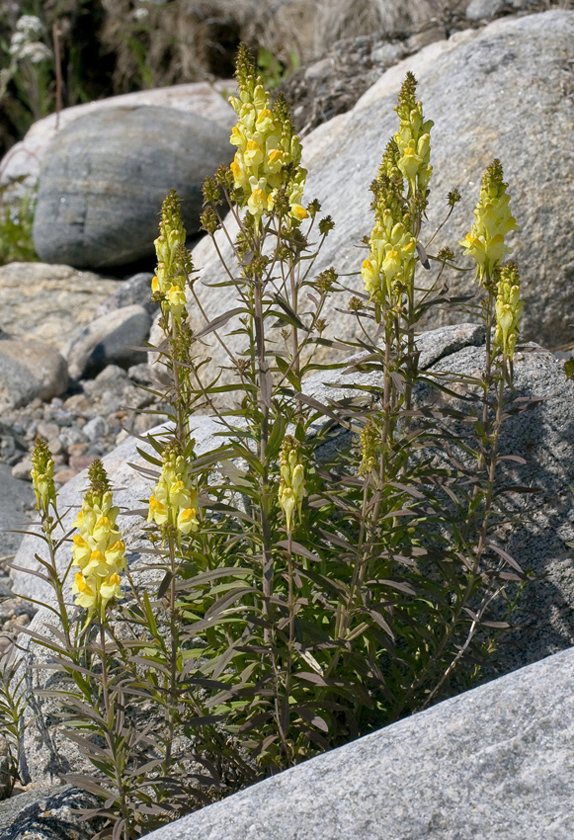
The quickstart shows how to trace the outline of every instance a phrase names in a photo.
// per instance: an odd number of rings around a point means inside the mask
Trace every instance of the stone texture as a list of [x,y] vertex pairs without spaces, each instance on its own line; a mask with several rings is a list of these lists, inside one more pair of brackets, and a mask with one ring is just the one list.
[[98,318],[120,308],[136,304],[142,305],[151,316],[159,309],[159,304],[151,302],[151,281],[154,275],[150,272],[140,272],[128,279],[123,281],[114,292],[103,300],[94,313],[94,318]]
[[279,837],[283,840],[390,840],[541,840],[570,840],[572,834],[574,755],[574,699],[571,688],[574,671],[574,650],[568,650],[447,701],[278,775],[147,835],[150,840],[265,840]]
[[24,529],[28,526],[29,520],[25,513],[25,508],[32,504],[35,500],[34,494],[31,485],[27,482],[19,480],[11,475],[10,467],[4,464],[0,464],[0,557],[16,553],[24,535],[14,532],[15,530]]
[[0,342],[0,406],[17,407],[25,404],[37,397],[43,400],[48,400],[65,392],[68,384],[68,373],[66,361],[53,346],[36,341],[4,340]]
[[219,164],[230,162],[233,156],[227,129],[197,114],[187,114],[170,108],[151,106],[130,107],[118,106],[99,110],[75,120],[56,136],[45,153],[40,178],[33,230],[34,245],[40,258],[47,262],[62,262],[79,267],[122,266],[154,254],[153,241],[157,235],[158,215],[163,200],[171,188],[176,188],[183,203],[182,213],[189,233],[197,231],[202,202],[201,187],[205,177],[213,173]]
[[471,0],[465,11],[466,18],[470,21],[476,21],[491,17],[495,15],[503,9],[505,5],[505,0]]
[[68,363],[70,376],[77,379],[85,375],[93,375],[112,363],[128,367],[143,361],[146,357],[145,351],[139,351],[134,348],[142,345],[147,340],[151,323],[149,315],[145,308],[139,304],[135,304],[111,311],[107,314],[95,319],[76,336],[72,338],[62,352]]
[[33,124],[22,141],[14,145],[0,162],[0,184],[8,184],[15,178],[24,177],[27,189],[33,188],[37,181],[47,148],[54,137],[76,120],[104,109],[113,109],[119,106],[125,107],[156,106],[166,107],[186,113],[197,114],[229,130],[235,122],[235,113],[220,91],[233,90],[234,84],[233,80],[212,85],[204,82],[179,85],[137,92],[95,101],[65,109],[58,114],[52,114]]
[[[568,213],[563,210],[571,205],[572,148],[562,140],[570,131],[574,116],[574,99],[562,91],[572,89],[568,58],[574,33],[574,11],[556,10],[526,17],[501,19],[479,30],[469,30],[433,44],[391,68],[361,98],[354,109],[323,124],[304,139],[304,164],[309,170],[305,196],[320,198],[323,214],[330,214],[336,223],[314,267],[314,274],[333,265],[339,273],[359,272],[364,253],[358,245],[373,226],[369,186],[375,176],[388,138],[397,130],[396,98],[407,71],[412,70],[420,82],[418,91],[426,116],[436,121],[431,136],[431,158],[436,173],[431,184],[428,237],[446,216],[446,193],[456,187],[463,198],[431,246],[432,253],[448,244],[467,267],[472,266],[457,243],[470,230],[483,172],[494,157],[500,157],[510,189],[511,206],[522,229],[510,239],[521,273],[524,300],[523,336],[552,349],[571,340],[574,305],[573,233]],[[194,265],[201,271],[197,286],[210,319],[237,305],[233,287],[201,290],[201,284],[218,281],[221,270],[210,241],[205,238],[194,250]],[[350,340],[355,330],[354,320],[330,307],[324,311],[331,335]],[[464,274],[453,272],[447,276],[452,294],[469,293],[474,289],[472,271]],[[460,318],[432,309],[427,328]],[[204,349],[217,366],[227,363],[214,340]],[[193,328],[203,327],[197,308],[189,308]],[[234,352],[242,352],[242,336],[228,337]],[[417,282],[426,285],[434,270],[418,272]],[[359,276],[345,278],[346,284],[361,288]],[[233,265],[229,249],[222,245],[228,264]],[[348,294],[334,304],[344,309]],[[224,332],[232,332],[238,325],[233,320]]]
[[50,265],[42,263],[16,263],[0,266],[0,330],[12,338],[31,338],[50,343],[61,349],[68,341],[72,331],[89,323],[93,318],[98,305],[121,288],[122,281],[101,276],[92,272],[80,271],[65,265]]
[[79,809],[96,807],[100,804],[96,797],[68,785],[60,786],[41,791],[31,790],[11,798],[0,803],[0,840],[92,840],[95,832],[103,827],[105,821],[101,819],[82,822],[78,813]]

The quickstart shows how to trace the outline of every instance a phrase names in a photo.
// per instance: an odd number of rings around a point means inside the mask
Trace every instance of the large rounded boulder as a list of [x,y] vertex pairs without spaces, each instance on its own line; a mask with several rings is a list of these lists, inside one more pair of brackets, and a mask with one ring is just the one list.
[[202,201],[201,188],[203,180],[222,163],[229,163],[233,155],[228,129],[202,117],[168,108],[152,106],[120,107],[103,109],[75,120],[54,137],[44,157],[40,178],[33,232],[34,244],[42,261],[68,264],[80,268],[115,267],[137,262],[153,253],[153,242],[158,230],[158,215],[163,198],[174,187],[182,199],[184,220],[189,234],[197,230]]

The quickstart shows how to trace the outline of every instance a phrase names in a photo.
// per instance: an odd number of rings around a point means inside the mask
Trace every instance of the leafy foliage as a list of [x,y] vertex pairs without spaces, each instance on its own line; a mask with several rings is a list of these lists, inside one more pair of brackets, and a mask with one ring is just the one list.
[[[334,297],[342,308],[348,291],[334,269],[314,275],[315,259],[334,224],[321,216],[318,200],[301,204],[306,173],[285,104],[280,98],[273,108],[247,49],[238,53],[238,119],[231,141],[238,147],[230,168],[222,167],[205,183],[203,225],[210,237],[227,228],[224,206],[239,232],[228,235],[235,258],[215,288],[233,285],[238,304],[193,333],[184,315],[189,304],[205,315],[174,192],[165,199],[156,243],[158,262],[153,297],[160,303],[164,341],[156,348],[171,384],[163,396],[169,406],[167,428],[151,439],[146,473],[154,483],[145,525],[150,547],[123,579],[123,598],[114,604],[107,577],[124,551],[116,529],[109,559],[103,539],[115,526],[115,514],[96,511],[96,487],[84,496],[83,539],[76,537],[73,563],[89,570],[92,596],[76,584],[76,609],[67,603],[66,575],[59,579],[53,538],[57,505],[46,479],[50,469],[38,455],[37,481],[44,538],[51,560],[43,561],[44,577],[54,585],[62,629],[54,642],[33,633],[68,679],[66,691],[57,691],[68,733],[97,770],[94,775],[67,777],[104,800],[90,815],[105,816],[109,826],[97,836],[129,840],[202,804],[427,706],[448,692],[453,675],[465,686],[479,675],[481,664],[507,623],[501,619],[508,584],[526,580],[517,562],[503,549],[500,526],[509,521],[503,498],[522,489],[500,483],[500,430],[507,416],[530,406],[512,399],[512,360],[521,308],[517,267],[499,268],[505,234],[512,223],[505,184],[496,161],[487,172],[474,225],[465,246],[488,258],[479,263],[480,297],[464,302],[482,313],[486,338],[484,370],[479,377],[419,371],[415,330],[422,314],[432,306],[449,305],[442,275],[453,265],[453,253],[427,254],[420,243],[432,169],[429,163],[431,122],[416,101],[416,80],[409,73],[396,106],[401,125],[385,152],[373,187],[374,224],[362,268],[365,292],[354,294],[345,309],[356,322],[356,340],[344,343],[327,338],[324,312]],[[319,398],[304,389],[311,372],[335,369],[370,374],[349,385],[349,399]],[[202,454],[190,433],[190,415],[206,409],[212,413],[219,444]],[[213,336],[234,372],[233,382],[222,384],[203,362],[203,340]],[[431,290],[423,291],[414,283],[417,264],[439,268]],[[351,361],[317,362],[317,348],[326,347],[353,355]],[[242,338],[242,353],[232,352],[230,333]],[[115,510],[105,481],[106,511]],[[449,194],[447,214],[459,196]]]

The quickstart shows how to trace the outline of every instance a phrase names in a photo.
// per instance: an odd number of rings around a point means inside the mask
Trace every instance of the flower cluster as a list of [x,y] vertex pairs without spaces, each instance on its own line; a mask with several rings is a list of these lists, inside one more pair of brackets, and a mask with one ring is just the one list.
[[376,221],[369,240],[369,254],[362,264],[362,276],[366,290],[374,301],[379,304],[399,298],[412,281],[414,270],[416,250],[416,241],[410,230],[410,218],[405,211],[401,196],[400,185],[395,177],[391,177],[381,171],[372,186],[375,197],[373,203],[376,217]]
[[465,254],[471,254],[477,265],[477,275],[482,284],[492,279],[494,270],[505,254],[511,253],[512,249],[505,245],[505,236],[511,231],[519,229],[509,207],[510,197],[507,192],[508,184],[503,181],[503,169],[499,160],[495,159],[488,167],[482,179],[479,201],[474,211],[475,221],[465,239],[459,243],[465,247]]
[[37,64],[52,57],[51,51],[39,38],[43,36],[44,32],[44,27],[39,17],[32,15],[23,15],[18,20],[10,41],[9,54],[17,60],[21,60],[28,59],[32,64]]
[[149,500],[148,523],[153,522],[160,527],[171,526],[181,535],[187,535],[198,530],[199,524],[197,517],[196,492],[191,486],[190,482],[188,465],[183,457],[166,448],[164,454],[162,470],[157,484]]
[[45,440],[37,438],[32,456],[32,465],[31,476],[37,504],[37,510],[47,516],[51,503],[55,509],[56,496],[56,492],[53,478],[54,474],[54,464],[51,453]]
[[308,213],[301,203],[307,172],[299,166],[301,155],[301,146],[297,136],[294,132],[285,100],[280,97],[271,110],[269,93],[264,88],[261,77],[256,75],[253,61],[247,48],[242,46],[239,51],[237,62],[237,76],[239,87],[239,98],[230,97],[230,102],[239,117],[237,125],[233,127],[230,141],[237,149],[231,168],[235,189],[243,192],[243,202],[257,223],[263,215],[273,210],[278,190],[286,190],[291,216],[298,221],[307,217]]
[[296,507],[300,516],[302,502],[305,495],[304,476],[304,468],[299,459],[297,441],[288,434],[284,439],[281,447],[279,460],[280,480],[278,497],[280,505],[285,515],[287,531],[292,531],[293,514]]
[[90,465],[90,486],[84,497],[82,508],[74,524],[79,530],[79,534],[74,535],[73,562],[80,570],[76,573],[72,589],[73,594],[77,595],[75,604],[88,610],[88,622],[96,611],[102,621],[109,602],[121,597],[120,574],[126,567],[125,544],[116,525],[116,518],[120,510],[113,505],[113,499],[106,473],[101,461],[97,460]]
[[523,302],[520,298],[520,280],[518,271],[514,262],[510,261],[500,269],[498,281],[496,303],[495,307],[496,323],[494,346],[500,348],[506,358],[512,361],[523,308]]
[[408,181],[411,195],[419,192],[425,197],[432,173],[432,167],[430,163],[430,131],[435,122],[431,120],[424,120],[422,108],[422,102],[416,102],[415,94],[417,82],[412,72],[408,72],[400,92],[397,105],[395,109],[400,119],[400,127],[394,138],[398,148],[398,156],[397,165],[401,173]]
[[152,279],[152,290],[154,298],[160,301],[164,314],[171,313],[177,322],[179,322],[187,304],[185,288],[186,280],[182,259],[189,260],[189,255],[185,250],[186,231],[181,220],[180,202],[175,190],[171,190],[164,200],[162,205],[160,225],[160,234],[154,242],[158,262],[155,275]]

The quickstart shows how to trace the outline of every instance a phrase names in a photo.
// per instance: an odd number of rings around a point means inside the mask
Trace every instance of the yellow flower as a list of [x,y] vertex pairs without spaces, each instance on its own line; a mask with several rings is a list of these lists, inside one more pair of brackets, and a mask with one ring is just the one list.
[[92,550],[84,538],[77,533],[73,538],[74,547],[73,552],[73,558],[74,564],[81,568],[83,568],[89,561],[91,556]]
[[166,506],[161,502],[156,499],[154,495],[151,495],[149,501],[149,509],[147,521],[150,522],[154,521],[159,526],[163,525],[168,519],[168,512]]
[[291,204],[290,209],[292,216],[299,220],[302,220],[308,217],[308,212],[302,205],[298,204]]
[[86,582],[81,572],[77,572],[75,575],[75,579],[72,585],[72,593],[78,595],[75,601],[76,605],[86,608],[92,612],[96,602],[96,594],[92,588]]
[[100,596],[102,604],[102,608],[104,611],[111,599],[120,599],[122,596],[120,585],[122,580],[116,572],[107,578],[101,585],[100,590]]
[[177,528],[182,534],[187,535],[191,532],[197,532],[199,525],[199,523],[196,517],[196,508],[188,508],[183,510],[178,514],[177,523]]

